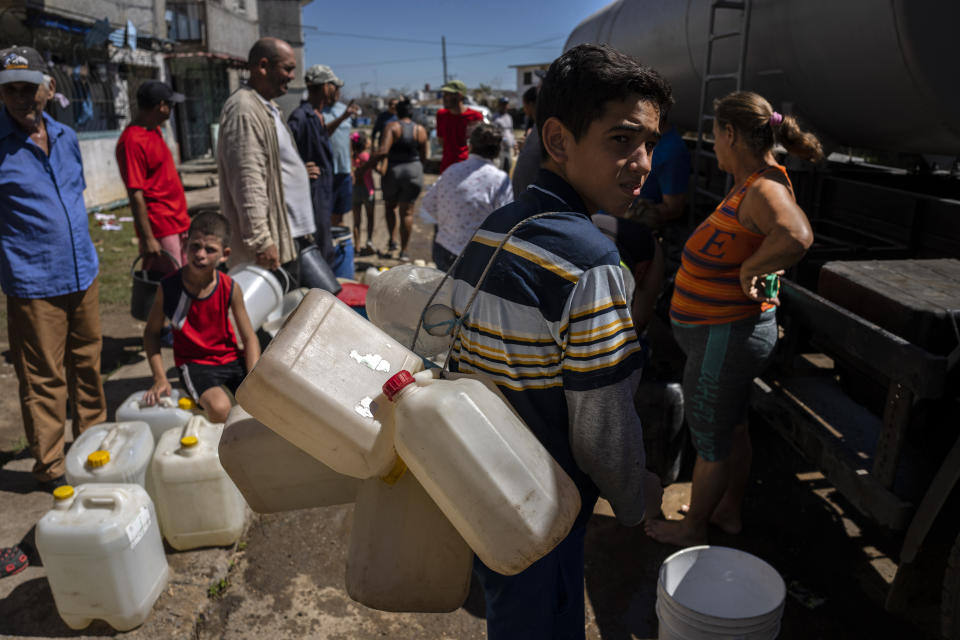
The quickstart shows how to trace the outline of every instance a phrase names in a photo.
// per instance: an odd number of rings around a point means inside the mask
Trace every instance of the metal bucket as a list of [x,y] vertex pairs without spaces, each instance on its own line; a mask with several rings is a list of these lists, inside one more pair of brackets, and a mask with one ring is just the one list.
[[151,310],[159,283],[163,278],[179,269],[180,265],[175,256],[166,251],[162,251],[170,260],[174,267],[171,271],[140,270],[136,269],[138,262],[142,261],[143,256],[138,256],[131,265],[131,273],[132,283],[130,311],[132,317],[141,321],[147,321]]

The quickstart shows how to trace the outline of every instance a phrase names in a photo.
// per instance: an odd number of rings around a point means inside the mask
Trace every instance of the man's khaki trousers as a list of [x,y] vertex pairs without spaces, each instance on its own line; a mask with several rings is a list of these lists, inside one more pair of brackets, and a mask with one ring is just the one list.
[[72,429],[74,438],[90,426],[106,421],[107,411],[100,370],[102,340],[101,336],[97,279],[87,290],[44,299],[7,298],[8,332],[13,362],[18,377],[21,411],[27,440],[35,462],[33,472],[38,481],[47,481],[65,474],[64,441],[68,399],[71,405]]

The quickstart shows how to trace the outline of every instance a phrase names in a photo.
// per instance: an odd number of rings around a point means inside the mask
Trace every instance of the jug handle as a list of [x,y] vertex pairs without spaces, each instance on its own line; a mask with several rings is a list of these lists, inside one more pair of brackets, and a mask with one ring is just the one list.
[[101,442],[99,449],[109,451],[112,457],[112,452],[111,448],[115,443],[119,436],[122,430],[122,423],[116,425],[109,430]]
[[199,415],[194,415],[185,424],[181,433],[181,438],[191,436],[199,438],[199,425],[203,417]]
[[[451,338],[450,345],[444,362],[443,371],[448,369],[451,355],[457,340],[462,325],[482,285],[501,250],[519,228],[531,221],[548,216],[557,215],[557,212],[543,212],[524,219],[517,223],[504,235],[503,239],[499,242],[479,278],[463,311],[459,316],[451,332]],[[415,351],[420,332],[423,326],[425,313],[465,254],[463,250],[449,268],[428,300],[421,311],[417,326],[410,347],[410,351]],[[479,233],[481,229],[477,229],[470,241]]]
[[80,506],[84,509],[98,508],[107,507],[114,511],[118,510],[122,504],[122,498],[118,495],[115,495],[107,497],[83,497],[79,502]]

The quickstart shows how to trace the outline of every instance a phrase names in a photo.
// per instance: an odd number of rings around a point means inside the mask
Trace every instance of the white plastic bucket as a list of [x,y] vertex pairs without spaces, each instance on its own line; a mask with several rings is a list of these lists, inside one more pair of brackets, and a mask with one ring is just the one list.
[[229,270],[228,274],[242,288],[244,303],[254,331],[259,329],[270,314],[281,306],[284,292],[281,284],[271,272],[259,266],[251,264],[238,264]]
[[706,545],[686,548],[668,557],[661,566],[658,579],[656,612],[660,623],[658,640],[771,640],[778,636],[786,591],[785,585],[779,573],[766,562],[748,553],[731,548]]

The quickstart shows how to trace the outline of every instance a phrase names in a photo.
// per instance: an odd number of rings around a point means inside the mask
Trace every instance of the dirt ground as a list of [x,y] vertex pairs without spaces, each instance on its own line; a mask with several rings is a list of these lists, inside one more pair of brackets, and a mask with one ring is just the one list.
[[[99,637],[229,639],[242,638],[395,639],[484,639],[483,597],[475,585],[464,607],[451,614],[393,614],[371,610],[352,601],[346,594],[343,577],[352,518],[351,505],[252,517],[247,533],[235,548],[177,552],[167,549],[174,578],[145,625],[129,633],[117,633],[101,621],[78,633],[67,628],[58,617],[42,566],[34,566],[11,587],[0,583],[0,638]],[[740,548],[771,562],[789,585],[780,637],[784,639],[931,638],[931,617],[907,621],[884,612],[881,603],[893,570],[894,542],[850,509],[823,478],[805,463],[775,434],[758,424],[753,427],[755,462],[745,505],[743,534],[734,537],[713,530],[710,543]],[[656,583],[659,564],[677,549],[653,542],[639,529],[620,526],[602,501],[588,527],[586,553],[587,638],[616,640],[656,638]],[[23,444],[15,377],[9,358],[9,339],[4,325],[0,330],[0,494],[0,546],[14,542],[32,543],[33,524],[49,507],[50,497],[35,491],[29,475],[31,459],[15,450]],[[104,344],[103,363],[111,418],[119,401],[148,382],[146,377],[112,375],[144,366],[139,340],[143,325],[131,319],[125,305],[115,304],[102,308]],[[680,483],[668,488],[664,511],[671,518],[689,494],[689,484]],[[410,250],[412,257],[429,259],[430,229],[418,223]],[[382,208],[378,206],[377,246],[386,246]],[[370,264],[394,264],[385,260],[356,258],[358,272]]]

